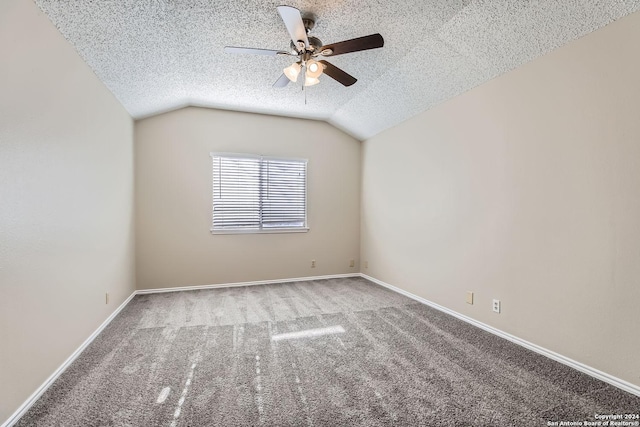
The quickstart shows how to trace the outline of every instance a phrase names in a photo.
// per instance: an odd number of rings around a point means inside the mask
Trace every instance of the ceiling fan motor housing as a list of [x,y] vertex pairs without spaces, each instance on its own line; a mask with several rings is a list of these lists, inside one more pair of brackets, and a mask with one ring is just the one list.
[[308,37],[310,48],[309,50],[316,51],[322,47],[323,45],[320,39],[319,39],[315,37],[311,36],[312,37]]
[[[321,41],[321,40],[316,37],[310,36],[309,38],[308,36],[309,46],[308,51],[315,52],[319,50],[323,45]],[[291,41],[291,47],[294,51],[298,51],[296,44],[295,45],[293,41]]]

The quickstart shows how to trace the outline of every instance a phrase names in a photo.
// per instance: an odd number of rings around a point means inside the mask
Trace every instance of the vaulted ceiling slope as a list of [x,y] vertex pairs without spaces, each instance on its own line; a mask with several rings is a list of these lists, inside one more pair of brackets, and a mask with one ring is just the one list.
[[290,37],[275,7],[280,3],[268,0],[221,1],[217,0],[121,0],[101,1],[34,0],[135,119],[188,105],[192,105],[324,120],[359,139],[364,140],[417,114],[628,14],[640,10],[640,0],[347,0],[311,1],[289,0],[281,2],[317,16],[312,34],[326,44],[376,33],[383,34],[385,48],[336,56],[329,61],[359,79],[355,85],[346,88],[327,76],[321,76],[321,84],[304,89],[297,83],[283,88],[271,87],[284,68],[292,63],[292,57],[276,56],[231,55],[223,52],[225,45],[289,50]]

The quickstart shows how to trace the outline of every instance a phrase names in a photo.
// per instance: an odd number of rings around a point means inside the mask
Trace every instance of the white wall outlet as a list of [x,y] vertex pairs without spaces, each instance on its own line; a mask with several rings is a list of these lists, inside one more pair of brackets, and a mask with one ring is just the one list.
[[466,303],[473,305],[473,292],[469,291],[467,291],[466,296]]
[[109,304],[109,293],[106,293],[105,296],[105,304]]
[[355,260],[351,259],[353,260],[350,260],[349,268],[350,267],[352,268],[355,267]]
[[492,308],[493,306],[493,312],[500,313],[501,311],[501,304],[500,300],[496,299],[493,299],[493,303]]
[[311,268],[315,268],[316,266],[316,260],[311,260]]
[[368,267],[368,261],[364,261],[364,268],[367,269]]

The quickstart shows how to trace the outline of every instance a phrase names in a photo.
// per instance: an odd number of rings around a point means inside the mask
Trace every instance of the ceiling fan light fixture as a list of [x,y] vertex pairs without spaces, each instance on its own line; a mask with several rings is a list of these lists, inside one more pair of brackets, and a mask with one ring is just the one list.
[[318,78],[314,77],[310,77],[308,74],[305,78],[305,81],[304,86],[312,86],[317,84],[320,82]]
[[301,70],[301,64],[297,62],[291,65],[283,70],[284,73],[290,81],[295,82],[296,82]]
[[323,65],[314,60],[308,60],[306,64],[307,69],[306,74],[306,76],[311,78],[316,79],[323,73]]

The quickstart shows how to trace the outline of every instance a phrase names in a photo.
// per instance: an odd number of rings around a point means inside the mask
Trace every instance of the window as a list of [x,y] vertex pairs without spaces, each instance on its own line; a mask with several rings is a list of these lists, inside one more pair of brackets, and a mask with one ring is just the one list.
[[306,176],[307,160],[275,158],[252,155],[217,153],[210,153],[213,160],[213,210],[212,233],[269,232],[307,231],[306,211]]

